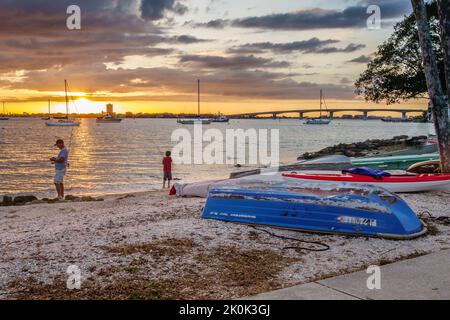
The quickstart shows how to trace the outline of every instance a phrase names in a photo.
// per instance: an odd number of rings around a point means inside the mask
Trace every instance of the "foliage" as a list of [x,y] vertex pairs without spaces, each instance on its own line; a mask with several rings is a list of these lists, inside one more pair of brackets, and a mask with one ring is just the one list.
[[[366,101],[380,102],[384,101],[388,104],[398,103],[402,100],[406,100],[427,97],[427,90],[426,81],[422,65],[422,59],[416,23],[414,14],[411,14],[395,25],[393,34],[382,44],[379,46],[374,59],[368,64],[367,69],[363,72],[355,83],[357,95],[363,95]],[[441,47],[440,34],[440,28],[438,19],[437,4],[433,1],[427,5],[427,13],[430,23],[430,28],[432,41],[436,56],[441,79],[442,83],[445,84],[444,60],[444,55]]]

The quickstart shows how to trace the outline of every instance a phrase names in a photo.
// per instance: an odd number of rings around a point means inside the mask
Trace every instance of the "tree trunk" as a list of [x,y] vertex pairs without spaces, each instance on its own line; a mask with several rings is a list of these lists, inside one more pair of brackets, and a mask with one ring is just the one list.
[[[423,0],[411,0],[417,24],[423,62],[423,66],[426,79],[429,97],[433,106],[433,117],[438,140],[438,145],[440,154],[442,173],[450,173],[450,132],[449,109],[447,98],[442,88],[439,76],[439,72],[431,40],[428,21],[425,6]],[[448,21],[448,12],[438,12],[443,15],[440,16],[441,22],[447,16],[446,24]],[[448,30],[442,30],[446,37],[441,40],[448,45]],[[448,0],[439,0],[443,4],[442,8],[448,7]],[[445,65],[448,66],[448,58]]]
[[447,87],[446,90],[447,98],[450,97],[450,0],[438,0],[437,5],[438,3],[438,11],[441,30],[442,47],[443,49],[445,61],[445,73],[446,83]]

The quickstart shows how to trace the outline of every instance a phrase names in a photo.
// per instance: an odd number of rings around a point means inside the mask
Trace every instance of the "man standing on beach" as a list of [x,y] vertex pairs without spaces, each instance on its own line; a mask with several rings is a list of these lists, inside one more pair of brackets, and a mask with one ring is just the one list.
[[59,201],[64,199],[64,177],[66,173],[69,152],[66,148],[62,139],[58,139],[55,144],[60,150],[58,156],[50,158],[50,161],[55,164],[55,171],[54,182],[58,196]]

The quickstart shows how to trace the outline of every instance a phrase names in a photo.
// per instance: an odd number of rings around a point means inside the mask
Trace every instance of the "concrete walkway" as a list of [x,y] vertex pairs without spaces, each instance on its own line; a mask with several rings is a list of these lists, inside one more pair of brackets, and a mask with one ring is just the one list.
[[450,250],[445,250],[438,252],[408,260],[398,262],[387,265],[381,267],[381,289],[369,290],[367,287],[367,280],[370,275],[363,271],[340,276],[283,289],[258,295],[249,298],[255,300],[261,299],[276,300],[330,300],[379,299],[384,300],[407,299],[450,299]]

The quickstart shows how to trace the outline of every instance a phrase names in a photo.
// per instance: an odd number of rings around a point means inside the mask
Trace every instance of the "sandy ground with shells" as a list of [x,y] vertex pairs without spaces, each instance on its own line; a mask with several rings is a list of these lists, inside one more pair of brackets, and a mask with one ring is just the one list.
[[[314,252],[304,250],[283,249],[287,246],[300,246],[291,240],[279,239],[249,226],[201,219],[200,215],[205,199],[172,198],[161,191],[136,194],[110,196],[101,202],[65,202],[53,204],[36,204],[17,207],[0,207],[0,299],[89,299],[195,299],[206,298],[219,299],[240,297],[358,270],[373,264],[382,264],[444,249],[450,248],[450,227],[436,223],[429,235],[414,240],[398,241],[300,233],[273,229],[276,234],[325,243],[330,246],[330,251]],[[402,195],[417,213],[427,211],[435,216],[450,215],[450,191],[442,192]],[[68,278],[67,269],[72,264],[81,269],[81,289],[68,290],[66,284]]]

